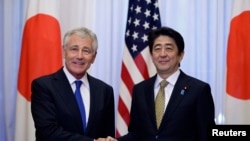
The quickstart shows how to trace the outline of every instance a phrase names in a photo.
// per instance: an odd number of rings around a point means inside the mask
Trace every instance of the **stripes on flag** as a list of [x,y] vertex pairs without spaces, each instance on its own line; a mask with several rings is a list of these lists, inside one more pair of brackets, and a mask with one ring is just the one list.
[[160,15],[159,11],[158,2],[157,0],[129,0],[128,13],[126,30],[125,37],[125,45],[123,57],[122,61],[120,91],[119,89],[118,108],[117,124],[116,133],[116,137],[120,137],[128,132],[127,130],[130,119],[130,109],[132,97],[132,91],[134,84],[146,79],[155,74],[155,68],[153,65],[148,47],[148,39],[147,35],[150,29],[153,29],[161,27]]

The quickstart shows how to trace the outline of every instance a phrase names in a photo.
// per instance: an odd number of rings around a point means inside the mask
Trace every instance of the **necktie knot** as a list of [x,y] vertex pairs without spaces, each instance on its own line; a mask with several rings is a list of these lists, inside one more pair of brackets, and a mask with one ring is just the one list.
[[82,81],[78,80],[75,81],[76,87],[78,89],[79,89],[82,83]]
[[163,88],[165,88],[167,86],[168,82],[166,80],[162,80],[160,83],[160,87]]

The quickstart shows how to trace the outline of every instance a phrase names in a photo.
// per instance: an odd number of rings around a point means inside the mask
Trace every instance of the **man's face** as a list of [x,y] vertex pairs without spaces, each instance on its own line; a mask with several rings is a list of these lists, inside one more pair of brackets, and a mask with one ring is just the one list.
[[154,64],[155,64],[157,71],[159,74],[165,76],[163,77],[167,77],[173,73],[179,68],[179,64],[181,61],[183,57],[184,53],[178,54],[178,49],[176,44],[174,40],[171,38],[167,36],[159,36],[154,42],[152,54],[152,57],[151,55]]
[[70,73],[76,78],[78,79],[84,76],[84,75],[87,71],[91,65],[94,61],[96,56],[96,54],[93,49],[92,45],[92,41],[90,37],[82,38],[81,37],[76,35],[72,35],[68,43],[64,49],[64,53],[65,65]]

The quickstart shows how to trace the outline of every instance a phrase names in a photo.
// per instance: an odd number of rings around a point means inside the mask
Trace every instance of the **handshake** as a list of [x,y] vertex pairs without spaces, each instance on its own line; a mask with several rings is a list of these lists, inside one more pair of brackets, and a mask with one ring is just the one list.
[[100,138],[93,140],[96,141],[118,141],[118,140],[110,136],[109,136],[105,138]]

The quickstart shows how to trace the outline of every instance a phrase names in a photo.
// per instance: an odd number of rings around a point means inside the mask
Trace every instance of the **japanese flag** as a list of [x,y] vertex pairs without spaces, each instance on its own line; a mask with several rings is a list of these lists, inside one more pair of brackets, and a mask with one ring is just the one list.
[[232,16],[230,25],[230,29],[228,38],[227,59],[227,69],[226,84],[226,88],[225,115],[225,123],[230,124],[250,124],[250,54],[250,12],[250,0],[235,0],[233,5],[232,12]]
[[62,66],[62,55],[61,38],[60,25],[58,19],[58,13],[59,7],[58,0],[28,0],[27,14],[26,21],[24,26],[23,31],[19,70],[17,86],[17,93],[16,122],[15,141],[35,141],[35,132],[34,123],[31,114],[30,106],[31,94],[31,81],[35,78],[47,74],[54,72]]

